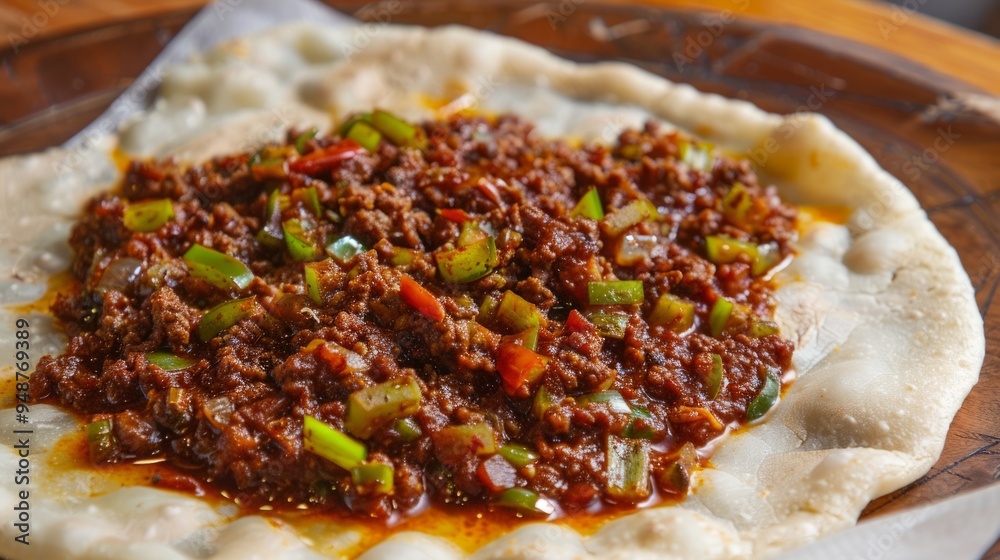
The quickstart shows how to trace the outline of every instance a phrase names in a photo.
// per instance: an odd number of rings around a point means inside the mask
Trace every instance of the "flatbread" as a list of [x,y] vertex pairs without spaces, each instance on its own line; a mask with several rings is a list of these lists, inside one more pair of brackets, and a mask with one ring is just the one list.
[[[457,27],[435,29],[383,26],[361,46],[357,30],[297,24],[228,44],[169,71],[154,107],[123,126],[119,146],[127,153],[196,161],[278,139],[289,125],[313,124],[326,128],[350,111],[383,107],[410,119],[433,118],[443,99],[446,111],[469,107],[489,112],[513,111],[536,123],[542,134],[612,142],[620,129],[654,118],[697,134],[731,152],[755,155],[762,181],[778,184],[785,199],[802,205],[843,206],[854,209],[848,224],[818,223],[803,234],[799,256],[779,274],[777,319],[784,333],[797,341],[794,363],[798,378],[778,407],[761,422],[727,439],[692,483],[695,490],[681,506],[651,508],[613,521],[586,538],[561,525],[529,523],[471,554],[474,559],[697,558],[763,558],[853,524],[862,508],[873,498],[903,486],[927,472],[941,452],[951,420],[978,377],[984,353],[983,328],[970,283],[954,251],[939,234],[911,194],[845,134],[820,115],[776,116],[742,102],[704,94],[620,63],[577,65],[517,41]],[[14,541],[17,493],[12,432],[18,426],[13,410],[1,410],[0,489],[0,555],[9,558],[180,559],[269,558],[306,559],[335,557],[355,544],[359,536],[332,523],[297,529],[276,517],[235,516],[235,508],[214,508],[187,495],[140,487],[109,491],[109,482],[87,470],[73,470],[51,475],[59,437],[79,428],[73,418],[51,406],[31,406],[30,547]],[[0,161],[7,192],[0,255],[0,303],[28,303],[43,295],[49,277],[68,267],[67,231],[86,197],[114,185],[118,177],[110,140],[90,149],[54,151]],[[362,559],[465,557],[455,545],[436,537],[401,532],[363,554]],[[32,361],[63,344],[43,313],[3,309],[0,348],[14,349],[14,319],[25,316],[31,323]]]

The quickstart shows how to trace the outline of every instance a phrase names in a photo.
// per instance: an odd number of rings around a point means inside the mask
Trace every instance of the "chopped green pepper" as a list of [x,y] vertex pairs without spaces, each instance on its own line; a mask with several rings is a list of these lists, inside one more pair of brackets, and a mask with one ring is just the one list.
[[596,187],[591,187],[587,192],[580,200],[570,213],[571,217],[579,216],[599,221],[605,216],[599,194]]
[[309,233],[298,218],[292,218],[282,223],[282,228],[286,245],[290,254],[294,260],[301,261],[313,261],[318,259],[321,253],[318,247],[316,247],[310,239]]
[[396,267],[405,267],[411,265],[415,258],[417,252],[412,249],[397,247],[393,247],[390,259],[390,264]]
[[636,304],[642,303],[644,296],[643,283],[637,280],[620,280],[618,281],[588,282],[588,298],[591,305]]
[[772,244],[756,245],[752,243],[740,241],[724,235],[706,237],[706,251],[708,259],[716,264],[726,264],[734,262],[744,255],[751,261],[751,275],[759,276],[765,273],[778,263],[780,259],[780,251]]
[[480,305],[477,320],[480,323],[488,323],[492,322],[496,315],[500,300],[490,294],[484,297],[483,301]]
[[256,235],[256,239],[263,244],[271,248],[276,248],[283,244],[283,234],[281,224],[282,210],[286,209],[290,204],[288,195],[282,195],[277,188],[270,193],[265,209],[263,227]]
[[605,216],[601,222],[601,226],[604,232],[609,236],[616,237],[632,227],[644,221],[659,219],[659,213],[655,205],[648,200],[644,199],[639,199],[631,202],[625,206]]
[[497,264],[497,254],[495,240],[491,236],[463,247],[449,251],[438,253],[436,257],[439,272],[446,281],[456,283],[468,283],[482,278],[488,275]]
[[522,514],[537,516],[548,516],[555,512],[555,508],[552,503],[545,499],[540,497],[536,492],[525,488],[510,488],[500,493],[496,499],[495,503],[500,506],[511,508]]
[[390,420],[410,415],[419,409],[421,401],[421,388],[414,379],[410,378],[404,381],[389,381],[362,389],[351,394],[348,399],[347,412],[344,424],[345,429],[355,436],[364,439],[369,438],[379,428]]
[[297,191],[302,193],[301,196],[309,210],[317,217],[321,216],[323,208],[320,202],[317,188],[314,186],[310,186]]
[[649,478],[649,467],[648,442],[640,439],[632,439],[609,435],[607,439],[606,460],[607,482],[607,494],[614,499],[634,503],[648,498],[651,493],[651,486]]
[[735,183],[727,194],[722,198],[722,213],[731,223],[743,229],[752,230],[754,220],[751,215],[751,211],[753,207],[753,200],[747,188],[742,183]]
[[575,397],[574,399],[579,406],[584,407],[591,404],[598,404],[607,406],[612,411],[618,413],[627,414],[631,414],[631,408],[627,402],[617,390],[606,390],[595,393],[588,394]]
[[539,327],[532,327],[521,332],[511,336],[511,339],[518,344],[528,349],[533,351],[537,349]]
[[489,237],[489,234],[481,226],[479,222],[472,220],[462,222],[460,233],[456,243],[459,248],[464,247]]
[[164,198],[129,204],[124,210],[123,221],[125,227],[131,231],[140,232],[150,232],[155,231],[174,217],[174,210],[172,200]]
[[358,121],[353,124],[345,137],[353,140],[370,152],[376,152],[383,136],[368,123],[364,121]]
[[334,288],[339,271],[333,259],[327,259],[322,261],[306,263],[304,265],[304,279],[310,299],[317,304],[322,304],[330,295]]
[[392,494],[394,486],[394,469],[392,465],[381,463],[365,463],[352,468],[351,470],[352,482],[357,487],[367,489],[377,494]]
[[658,300],[649,316],[648,320],[651,325],[668,327],[678,334],[688,331],[694,325],[694,304],[671,294],[662,294]]
[[648,425],[647,421],[652,420],[653,416],[647,407],[643,405],[633,404],[631,407],[630,420],[622,435],[627,438],[634,439],[645,439],[650,440],[655,437],[655,431],[652,427]]
[[97,463],[101,463],[109,461],[113,459],[117,451],[117,441],[114,436],[112,419],[108,418],[88,423],[85,429],[88,445],[89,455],[92,462]]
[[517,468],[523,468],[539,459],[539,454],[524,445],[509,442],[500,446],[498,453],[512,465]]
[[349,235],[345,235],[331,243],[326,247],[326,251],[339,263],[346,266],[357,256],[364,253],[367,250],[361,242]]
[[497,446],[493,430],[487,423],[477,423],[459,426],[447,426],[439,430],[434,436],[435,450],[438,457],[445,465],[453,465],[467,461],[470,455],[484,456],[493,454],[497,452]]
[[321,457],[330,461],[346,470],[354,469],[367,459],[367,447],[362,443],[357,441],[333,427],[328,425],[312,416],[306,414],[303,418],[303,441],[305,449]]
[[735,304],[725,298],[720,296],[714,304],[710,314],[710,329],[713,336],[717,338],[721,336],[725,329],[735,308]]
[[714,158],[712,154],[713,145],[705,142],[700,142],[682,141],[679,145],[679,155],[681,160],[691,168],[707,173],[712,171],[714,164]]
[[288,171],[288,167],[287,160],[291,152],[290,148],[284,146],[280,147],[271,147],[269,146],[262,149],[253,156],[249,161],[250,170],[255,180],[262,181],[269,179],[283,179],[287,177]]
[[401,440],[406,443],[413,442],[423,435],[422,429],[417,421],[411,417],[406,418],[398,418],[394,423],[393,428],[398,433]]
[[182,257],[192,276],[198,277],[219,288],[230,290],[241,290],[247,287],[254,278],[253,273],[240,261],[230,256],[195,243]]
[[747,410],[747,417],[748,421],[753,421],[763,416],[772,408],[777,401],[780,393],[781,383],[777,372],[772,369],[768,369],[766,373],[765,383],[761,391],[750,403]]
[[586,313],[586,317],[603,336],[616,339],[623,339],[628,325],[629,317],[627,314],[619,312],[594,311]]
[[203,314],[199,322],[198,329],[199,338],[206,343],[223,331],[231,327],[241,320],[251,315],[256,307],[256,296],[225,302],[210,309]]
[[317,135],[319,129],[313,127],[296,137],[294,144],[296,149],[301,156],[305,151],[306,143]]
[[168,372],[183,370],[194,365],[197,361],[181,357],[171,352],[159,351],[146,354],[146,358],[149,363],[155,365]]
[[371,123],[372,117],[371,113],[364,112],[366,113],[358,113],[353,115],[342,123],[338,129],[337,134],[343,138],[344,138],[353,126],[358,122],[362,122]]
[[756,338],[778,334],[779,332],[779,328],[776,322],[760,319],[755,319],[751,321],[750,328],[750,336]]
[[497,307],[494,319],[498,326],[510,332],[521,332],[527,329],[540,326],[541,322],[541,315],[536,306],[508,289],[503,295]]
[[543,419],[547,410],[555,404],[554,399],[545,385],[541,385],[537,391],[532,404],[532,410],[536,418],[539,420]]
[[721,355],[713,353],[712,356],[713,364],[712,369],[707,378],[706,383],[708,396],[710,400],[716,399],[722,387],[724,376],[724,370]]

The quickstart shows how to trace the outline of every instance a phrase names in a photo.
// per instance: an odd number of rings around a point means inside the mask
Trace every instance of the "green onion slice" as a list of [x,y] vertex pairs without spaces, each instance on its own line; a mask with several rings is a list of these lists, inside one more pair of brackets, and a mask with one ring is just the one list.
[[625,438],[613,435],[609,435],[607,439],[606,459],[607,479],[607,492],[610,497],[622,501],[634,503],[649,497],[652,491],[649,475],[650,466],[649,461],[649,444],[646,440]]
[[365,463],[352,468],[351,471],[352,481],[355,486],[369,488],[375,493],[380,494],[392,494],[394,486],[394,469],[392,465],[381,463]]
[[637,280],[620,280],[618,281],[588,282],[588,298],[591,305],[636,304],[642,303],[644,296],[643,283]]
[[381,110],[375,110],[371,115],[371,125],[380,132],[390,141],[398,146],[402,146],[423,149],[426,144],[426,139],[423,135],[422,130],[415,126],[388,112]]
[[158,199],[129,204],[124,210],[123,221],[125,227],[131,231],[140,232],[150,232],[155,231],[175,216],[171,199]]
[[340,431],[309,415],[304,415],[303,420],[303,440],[305,449],[321,457],[330,461],[346,470],[354,469],[367,459],[367,450],[366,446]]
[[240,261],[230,256],[195,243],[182,257],[191,275],[200,278],[221,289],[232,290],[241,290],[247,287],[254,278],[253,273]]
[[370,152],[376,152],[381,141],[382,137],[381,133],[365,121],[356,121],[347,133],[346,138],[353,140]]

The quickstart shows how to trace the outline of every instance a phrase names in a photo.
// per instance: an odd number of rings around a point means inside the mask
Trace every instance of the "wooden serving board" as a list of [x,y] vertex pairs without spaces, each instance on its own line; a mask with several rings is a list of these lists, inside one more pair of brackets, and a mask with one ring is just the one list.
[[[1000,478],[1000,302],[993,302],[1000,286],[1000,102],[977,87],[937,73],[888,51],[800,28],[740,16],[723,18],[726,2],[742,6],[741,0],[711,0],[712,12],[696,12],[665,8],[662,4],[692,5],[688,0],[662,0],[660,6],[611,5],[570,0],[548,4],[529,4],[507,0],[489,2],[432,0],[402,3],[392,22],[432,25],[462,23],[518,37],[577,60],[624,59],[671,79],[690,83],[703,90],[752,101],[770,112],[789,113],[806,106],[824,114],[859,141],[887,169],[912,189],[941,232],[954,245],[975,287],[980,310],[986,321],[987,353],[980,379],[956,417],[940,460],[926,476],[907,487],[872,502],[862,516],[879,515],[922,504],[991,483]],[[19,124],[0,128],[0,155],[35,150],[62,142],[97,116],[195,12],[190,8],[165,16],[135,20],[56,38],[33,41],[17,50],[0,51],[10,80],[0,83],[0,122]],[[966,56],[997,56],[1000,49],[983,38],[958,37]],[[999,75],[975,77],[978,85],[1000,92]],[[926,36],[930,41],[954,32],[931,25]],[[368,5],[354,0],[333,2],[351,12]],[[572,7],[555,22],[545,16],[568,2]],[[973,98],[996,111],[992,117],[971,107]],[[958,60],[959,68],[982,68],[981,60]],[[765,1],[746,12],[753,16],[774,2]],[[853,33],[862,39],[875,37],[870,30]],[[1000,560],[1000,545],[985,557]],[[835,18],[837,28],[850,29],[849,23]],[[686,53],[682,64],[671,53]],[[935,48],[920,44],[922,54]],[[918,16],[910,25],[924,25]],[[914,29],[899,31],[909,38]]]

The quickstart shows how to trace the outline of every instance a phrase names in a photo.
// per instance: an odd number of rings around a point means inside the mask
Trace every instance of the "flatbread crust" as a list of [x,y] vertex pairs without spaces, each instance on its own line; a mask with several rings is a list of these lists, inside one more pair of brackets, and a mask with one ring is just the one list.
[[[753,558],[769,556],[853,524],[868,501],[913,481],[927,471],[941,453],[949,423],[978,377],[984,353],[983,329],[970,283],[956,254],[935,229],[910,192],[886,172],[850,138],[819,115],[776,116],[746,103],[707,95],[620,63],[577,65],[518,41],[456,27],[434,29],[382,26],[361,46],[357,29],[296,25],[278,28],[249,40],[230,42],[168,73],[155,107],[124,126],[119,145],[126,153],[198,160],[277,139],[288,125],[311,123],[327,128],[347,112],[379,106],[412,119],[434,117],[433,99],[451,102],[444,110],[473,107],[490,112],[513,111],[537,123],[542,134],[612,142],[620,129],[654,118],[695,133],[735,153],[754,153],[763,180],[779,184],[786,199],[799,204],[845,206],[854,210],[848,225],[820,223],[804,233],[799,256],[779,276],[777,318],[784,332],[798,341],[793,363],[799,377],[780,404],[764,421],[728,439],[713,456],[714,468],[699,472],[692,495],[680,506],[648,509],[611,522],[587,538],[555,524],[528,524],[471,554],[473,559],[698,558]],[[60,436],[78,429],[75,420],[51,406],[32,406],[31,546],[15,543],[13,507],[17,504],[12,430],[17,427],[13,410],[1,410],[0,489],[0,555],[10,558],[177,559],[308,559],[334,557],[357,541],[357,535],[335,525],[312,527],[306,540],[278,518],[235,517],[233,508],[213,508],[189,496],[140,487],[108,491],[108,481],[84,469],[46,475]],[[68,267],[67,229],[86,198],[115,184],[119,172],[109,156],[113,140],[87,149],[54,151],[0,161],[0,176],[6,177],[5,218],[0,226],[0,304],[27,303],[43,295],[48,277]],[[362,555],[362,559],[465,557],[453,543],[410,531],[397,534]],[[2,309],[0,348],[14,349],[14,319],[27,316],[32,326],[32,360],[63,345],[45,316]]]

